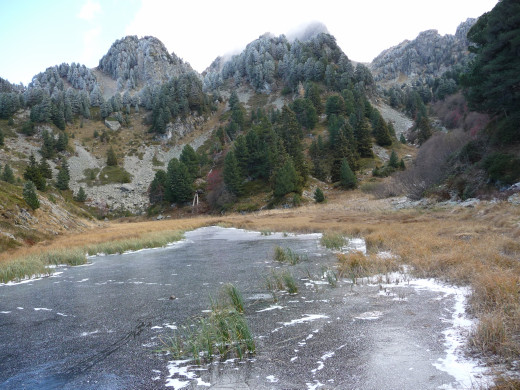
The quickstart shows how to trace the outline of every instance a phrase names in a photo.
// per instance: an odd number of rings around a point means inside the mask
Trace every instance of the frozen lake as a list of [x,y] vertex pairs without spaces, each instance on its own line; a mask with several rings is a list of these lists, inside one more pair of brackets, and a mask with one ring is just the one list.
[[[464,388],[484,382],[485,378],[475,362],[460,357],[460,346],[471,323],[464,316],[465,290],[440,285],[432,281],[414,280],[396,285],[354,285],[342,280],[335,289],[322,280],[323,267],[333,267],[335,256],[319,245],[319,235],[262,234],[234,229],[208,227],[186,233],[186,239],[169,247],[119,255],[91,257],[86,266],[58,268],[55,275],[26,283],[0,286],[0,389],[154,389],[177,388],[250,389],[409,389]],[[246,300],[245,314],[255,337],[258,354],[249,360],[218,362],[200,367],[193,366],[188,362],[176,362],[154,351],[162,346],[161,340],[189,318],[204,315],[223,284],[231,282],[237,286]],[[265,286],[265,278],[278,267],[288,268],[297,279],[300,292],[296,295],[281,294],[276,303],[271,299]],[[307,258],[296,266],[281,265],[273,260],[275,246],[287,247]]]

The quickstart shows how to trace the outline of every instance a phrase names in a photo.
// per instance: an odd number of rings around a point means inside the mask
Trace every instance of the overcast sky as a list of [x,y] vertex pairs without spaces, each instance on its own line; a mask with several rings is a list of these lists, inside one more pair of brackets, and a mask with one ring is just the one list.
[[88,67],[95,67],[114,41],[128,35],[155,36],[165,44],[169,52],[174,52],[201,73],[217,56],[240,50],[267,31],[276,35],[285,34],[315,20],[325,24],[347,56],[354,61],[369,62],[383,50],[397,44],[406,39],[414,39],[422,30],[435,29],[442,34],[454,34],[457,26],[470,17],[477,17],[493,8],[498,0],[311,0],[262,0],[254,2],[239,0],[57,0],[50,1],[31,0],[0,0],[0,42],[2,49],[0,57],[0,77],[15,83],[29,84],[33,76],[49,67],[63,62],[84,64]]

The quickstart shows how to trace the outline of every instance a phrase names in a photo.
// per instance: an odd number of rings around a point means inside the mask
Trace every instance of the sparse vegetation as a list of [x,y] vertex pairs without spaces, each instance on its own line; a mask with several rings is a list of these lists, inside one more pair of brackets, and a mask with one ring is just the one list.
[[290,294],[296,294],[298,291],[298,287],[296,281],[293,276],[290,272],[286,270],[282,271],[276,271],[272,270],[270,274],[266,277],[265,281],[265,285],[267,289],[271,292],[276,300],[276,292],[285,290]]
[[325,232],[327,233],[323,233],[320,241],[321,245],[325,246],[328,249],[335,250],[339,250],[346,245],[347,245],[347,240],[341,233],[329,232]]
[[[242,313],[236,310],[235,304],[229,306],[216,301],[212,306],[212,310],[208,317],[194,319],[178,328],[172,337],[167,337],[162,340],[165,346],[162,350],[171,353],[175,359],[187,358],[191,359],[198,364],[212,360],[216,357],[223,359],[234,356],[240,359],[244,357],[255,353],[256,348],[252,333]],[[235,296],[240,296],[239,292],[233,287],[226,286],[226,293]]]
[[289,248],[285,248],[285,249],[279,246],[276,246],[274,252],[274,257],[276,261],[283,263],[287,263],[291,265],[295,265],[301,262],[304,258],[303,256],[296,253]]

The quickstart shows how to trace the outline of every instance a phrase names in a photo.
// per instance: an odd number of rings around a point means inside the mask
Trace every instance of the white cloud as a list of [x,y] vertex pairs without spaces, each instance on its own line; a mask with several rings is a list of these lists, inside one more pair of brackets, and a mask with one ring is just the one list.
[[89,0],[82,6],[82,7],[78,15],[77,16],[81,19],[88,21],[92,21],[95,17],[97,14],[101,13],[101,7],[100,3]]
[[89,67],[93,67],[97,66],[97,62],[100,58],[96,58],[98,54],[98,42],[102,31],[101,27],[97,26],[86,31],[83,35],[83,51],[81,57],[81,63],[82,63]]

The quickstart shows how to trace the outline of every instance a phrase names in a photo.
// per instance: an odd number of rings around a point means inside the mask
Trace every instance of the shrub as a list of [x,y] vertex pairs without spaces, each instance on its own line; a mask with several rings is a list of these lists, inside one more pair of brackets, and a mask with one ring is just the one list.
[[492,181],[498,184],[514,184],[520,177],[520,159],[512,155],[497,152],[488,156],[484,161],[483,165]]
[[321,203],[325,201],[325,197],[323,192],[319,187],[315,190],[314,194],[314,198],[317,203]]
[[22,126],[21,131],[24,135],[31,136],[35,134],[36,133],[36,129],[33,122],[30,121],[26,121]]
[[111,146],[107,153],[107,165],[110,166],[117,166],[118,164],[117,157],[113,148]]

